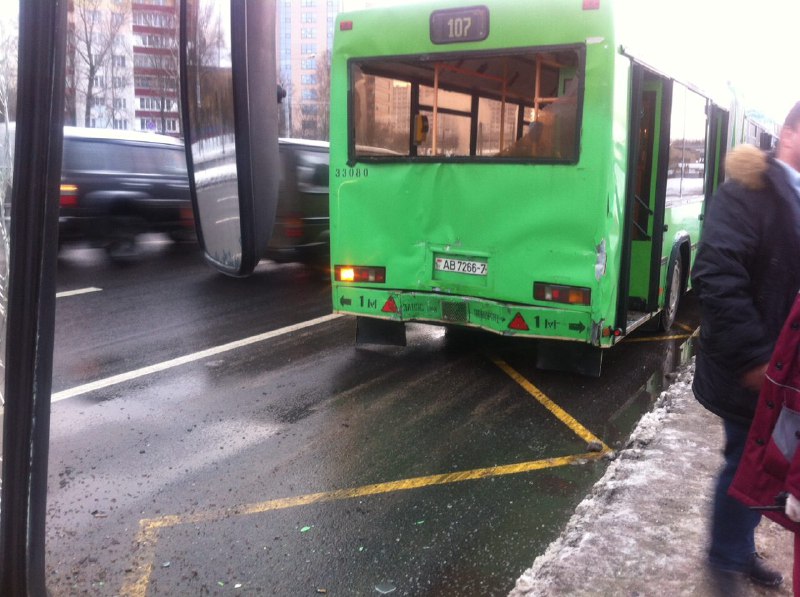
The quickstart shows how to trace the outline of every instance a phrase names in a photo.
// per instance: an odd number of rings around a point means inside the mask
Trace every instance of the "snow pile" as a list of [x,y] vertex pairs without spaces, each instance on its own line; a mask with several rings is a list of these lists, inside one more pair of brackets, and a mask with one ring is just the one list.
[[691,389],[694,367],[691,363],[678,372],[675,382],[659,397],[653,410],[642,418],[623,449],[575,512],[564,531],[518,580],[509,597],[529,597],[543,595],[703,594],[707,510],[710,504],[711,482],[721,461],[722,432],[719,419],[706,411],[694,400]]

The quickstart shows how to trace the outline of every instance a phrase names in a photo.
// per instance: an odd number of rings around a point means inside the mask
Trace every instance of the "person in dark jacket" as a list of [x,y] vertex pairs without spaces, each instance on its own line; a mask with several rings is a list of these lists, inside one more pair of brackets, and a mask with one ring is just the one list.
[[778,148],[774,155],[767,155],[752,146],[742,146],[732,151],[726,163],[729,178],[714,195],[707,209],[702,237],[692,273],[693,286],[700,300],[701,314],[700,340],[693,389],[699,402],[722,418],[725,433],[724,464],[716,483],[712,513],[709,563],[714,571],[744,575],[761,584],[776,586],[782,582],[782,575],[766,566],[756,552],[753,534],[762,516],[728,495],[728,490],[740,461],[768,363],[783,324],[789,313],[800,285],[800,111],[800,101],[791,110],[781,130]]

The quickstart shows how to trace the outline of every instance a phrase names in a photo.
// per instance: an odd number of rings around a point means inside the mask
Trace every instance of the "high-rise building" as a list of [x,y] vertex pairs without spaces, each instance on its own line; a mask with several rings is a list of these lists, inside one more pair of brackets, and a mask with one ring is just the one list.
[[277,0],[277,67],[279,82],[286,92],[281,117],[281,134],[287,136],[323,139],[328,139],[328,123],[330,52],[332,48],[334,23],[341,6],[341,0]]
[[155,131],[176,136],[180,130],[179,100],[178,7],[177,0],[134,0],[132,4],[133,62],[133,79],[135,108],[133,128],[137,130]]
[[[69,0],[68,8],[69,20],[65,122],[85,126],[159,132],[179,136],[181,127],[179,107],[178,0]],[[369,0],[276,0],[277,70],[279,81],[286,93],[281,112],[281,135],[327,140],[330,84],[330,52],[332,48],[335,18],[345,5],[347,9],[360,8],[370,4]]]

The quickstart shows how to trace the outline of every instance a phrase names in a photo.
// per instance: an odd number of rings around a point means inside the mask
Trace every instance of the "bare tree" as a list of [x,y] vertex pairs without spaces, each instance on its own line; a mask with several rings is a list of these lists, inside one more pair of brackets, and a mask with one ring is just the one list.
[[331,57],[329,52],[325,52],[318,57],[317,62],[316,76],[317,84],[317,102],[316,133],[315,138],[321,140],[329,140],[330,108],[330,89]]
[[115,80],[108,73],[113,71],[112,58],[119,45],[131,14],[130,0],[114,0],[110,2],[103,0],[74,0],[73,9],[73,21],[69,31],[72,38],[69,42],[70,49],[74,51],[73,65],[75,76],[75,95],[84,98],[84,126],[90,126],[92,106],[98,102],[104,100],[109,91],[113,89]]
[[15,120],[16,114],[17,71],[18,59],[18,24],[17,19],[0,21],[0,112],[2,112],[2,121],[7,123]]
[[215,138],[222,140],[232,131],[227,130],[227,124],[222,115],[231,113],[233,103],[230,63],[230,50],[222,28],[218,7],[213,0],[204,0],[194,4],[190,3],[187,8],[195,10],[190,18],[189,35],[191,41],[188,48],[189,78],[187,93],[189,97],[189,104],[194,107],[190,115],[199,130],[200,138],[206,139]]
[[[329,140],[330,77],[330,55],[327,51],[315,57],[315,70],[313,75],[304,74],[301,80],[303,85],[302,89],[296,89],[289,85],[287,96],[290,104],[288,111],[292,120],[290,126],[292,136],[322,140]],[[291,112],[292,106],[296,106],[295,114]]]
[[118,123],[126,119],[129,113],[124,92],[132,83],[131,79],[132,69],[131,60],[132,52],[125,36],[118,36],[115,41],[111,57],[105,69],[107,82],[107,94],[105,102],[106,126],[110,123],[116,128]]
[[[16,118],[18,54],[18,19],[14,18],[0,19],[0,112],[0,173],[0,370],[4,370],[4,361],[6,345],[6,323],[10,245],[10,206],[13,163],[14,136],[10,125]],[[0,388],[0,412],[2,414],[3,394]]]
[[291,80],[287,73],[282,73],[279,77],[279,85],[282,92],[282,98],[278,101],[282,104],[279,108],[279,135],[285,137],[292,137],[292,119],[291,115],[292,99],[292,87]]
[[64,118],[64,124],[72,126],[76,125],[77,121],[76,93],[76,53],[75,49],[76,41],[74,20],[70,19],[68,23],[68,28],[66,38],[65,75]]
[[198,64],[205,66],[220,66],[222,61],[230,61],[230,52],[223,31],[220,15],[214,2],[207,1],[200,3],[198,11],[198,32],[196,48]]

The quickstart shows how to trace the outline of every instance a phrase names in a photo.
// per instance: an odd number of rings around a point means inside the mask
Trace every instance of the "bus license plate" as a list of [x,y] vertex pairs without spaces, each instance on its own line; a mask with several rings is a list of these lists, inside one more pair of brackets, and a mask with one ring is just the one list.
[[437,256],[435,259],[435,269],[439,271],[460,273],[479,276],[486,276],[488,270],[486,262],[477,261],[457,258],[441,257]]

